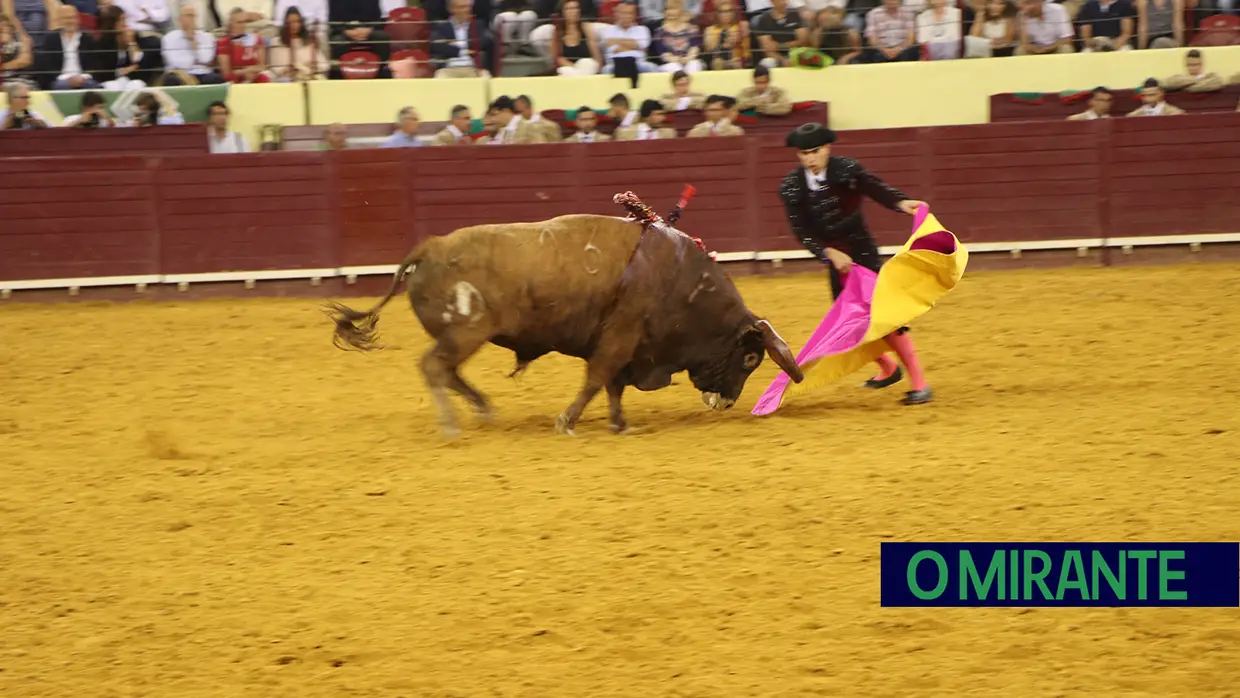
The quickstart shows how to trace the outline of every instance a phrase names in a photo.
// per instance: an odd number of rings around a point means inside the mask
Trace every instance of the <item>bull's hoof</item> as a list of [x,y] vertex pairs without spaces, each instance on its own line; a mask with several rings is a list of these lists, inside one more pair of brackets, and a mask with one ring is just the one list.
[[442,435],[445,440],[454,440],[460,437],[461,433],[459,428],[453,425],[445,425],[440,427]]
[[609,429],[614,433],[618,435],[625,435],[634,433],[634,430],[626,423],[613,423],[609,424]]
[[476,409],[475,413],[479,422],[485,425],[494,425],[498,424],[498,418],[494,411],[488,407]]
[[556,421],[555,430],[557,434],[575,436],[573,428],[570,424],[568,416],[565,414],[560,414]]

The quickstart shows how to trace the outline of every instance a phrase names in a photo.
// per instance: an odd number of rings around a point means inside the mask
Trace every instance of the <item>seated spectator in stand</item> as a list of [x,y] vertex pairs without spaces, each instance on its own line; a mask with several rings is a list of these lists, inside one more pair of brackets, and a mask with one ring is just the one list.
[[910,11],[902,7],[899,0],[883,0],[883,4],[868,13],[866,19],[866,38],[871,46],[863,52],[861,61],[867,63],[878,63],[920,60],[920,51],[916,41],[916,28]]
[[736,110],[743,111],[754,109],[763,115],[772,116],[781,116],[790,113],[793,108],[785,90],[771,84],[771,78],[769,69],[763,66],[759,66],[753,70],[752,85],[741,90],[736,99]]
[[1180,47],[1184,45],[1184,23],[1185,9],[1184,0],[1135,0],[1137,15],[1137,36],[1139,49],[1152,48],[1156,49]]
[[470,0],[450,0],[451,16],[449,20],[438,22],[432,27],[430,52],[433,64],[437,67],[435,78],[478,77],[489,77],[489,72],[485,70],[486,56],[489,52],[489,39],[483,24],[473,16]]
[[147,127],[171,125],[185,125],[184,116],[179,113],[176,102],[161,91],[142,91],[134,101],[135,113],[130,125],[136,127]]
[[595,29],[584,22],[581,13],[581,3],[577,0],[565,0],[562,7],[563,24],[554,28],[554,40],[558,42],[559,54],[557,61],[557,74],[567,76],[594,75],[598,73],[602,64],[601,53],[595,37]]
[[483,128],[482,135],[474,141],[476,145],[490,145],[497,134],[498,128],[496,121],[496,110],[493,104],[488,109],[483,118]]
[[7,15],[0,14],[0,84],[21,80],[35,84],[29,76],[34,66],[33,43],[20,24]]
[[815,24],[810,34],[810,46],[816,48],[833,60],[833,65],[844,65],[858,61],[862,54],[862,46],[859,32],[844,23],[845,15],[842,7],[829,6],[817,14]]
[[509,144],[529,144],[543,142],[541,131],[531,123],[519,117],[516,113],[514,101],[506,96],[501,96],[493,102],[490,109],[496,129],[495,133],[487,143],[496,145]]
[[1215,73],[1205,71],[1203,58],[1201,52],[1195,48],[1187,52],[1185,59],[1185,73],[1174,75],[1163,81],[1163,87],[1167,90],[1175,91],[1180,90],[1191,92],[1210,92],[1220,90],[1225,86],[1223,79]]
[[760,15],[754,23],[754,30],[761,52],[760,64],[769,67],[787,66],[790,49],[809,45],[809,31],[804,25],[799,14],[789,10],[788,0],[772,0],[772,7]]
[[141,89],[146,87],[147,80],[157,75],[158,51],[147,51],[143,49],[135,32],[127,26],[127,14],[117,5],[107,5],[99,10],[98,38],[98,75],[104,80],[103,87],[109,90]]
[[220,73],[226,81],[234,83],[265,83],[270,81],[270,75],[267,70],[267,49],[265,41],[257,34],[246,30],[246,12],[236,7],[229,13],[227,34],[218,40],[216,54]]
[[419,147],[425,144],[419,139],[420,119],[416,109],[410,106],[405,106],[398,112],[397,130],[379,146],[383,148]]
[[171,7],[177,6],[175,0],[110,0],[110,2],[99,2],[100,9],[108,4],[116,5],[126,12],[128,26],[141,36],[148,35],[154,38],[171,29]]
[[276,0],[273,13],[273,18],[286,18],[290,10],[296,9],[302,20],[310,32],[312,37],[316,39],[320,52],[325,52],[329,44],[330,36],[328,21],[328,9],[327,0]]
[[1067,10],[1062,5],[1044,0],[1021,0],[1021,17],[1018,31],[1019,43],[1013,55],[1036,55],[1052,53],[1074,53],[1073,44],[1074,34]]
[[1103,118],[1109,118],[1113,102],[1113,95],[1107,88],[1100,86],[1093,89],[1090,98],[1088,107],[1085,111],[1069,116],[1066,120],[1091,120]]
[[633,58],[639,72],[657,72],[656,66],[647,59],[646,52],[652,41],[651,34],[648,28],[636,22],[636,9],[634,4],[626,1],[616,6],[613,11],[615,20],[614,24],[602,26],[599,31],[598,41],[606,62],[601,72],[607,74],[615,74],[615,58]]
[[[331,29],[330,50],[331,59],[335,60],[352,51],[369,51],[380,58],[379,78],[391,78],[391,73],[386,64],[390,54],[389,38],[382,30],[383,16],[379,0],[328,0],[328,16]],[[341,77],[338,66],[330,71],[332,77]]]
[[721,95],[711,95],[707,100],[705,111],[705,121],[696,125],[687,133],[686,137],[719,137],[740,136],[744,135],[743,129],[732,123],[736,102],[733,98]]
[[95,91],[87,91],[82,96],[79,113],[66,117],[60,127],[93,128],[107,128],[116,126],[115,120],[108,110],[101,94]]
[[1016,47],[1017,25],[1014,8],[1005,0],[985,0],[983,7],[976,14],[969,34],[965,39],[965,57],[1004,57],[1012,55]]
[[276,82],[301,82],[325,78],[330,64],[315,33],[307,27],[306,20],[297,7],[289,7],[285,13],[278,37],[273,41],[269,51],[270,71]]
[[207,32],[197,28],[198,22],[197,11],[193,5],[187,3],[180,7],[178,18],[179,28],[164,35],[161,44],[161,53],[166,71],[162,79],[164,85],[170,86],[196,82],[200,84],[220,84],[225,81],[211,68],[215,58],[216,42],[213,36]]
[[1130,0],[1111,0],[1105,3],[1100,0],[1087,0],[1076,18],[1083,48],[1081,52],[1124,50],[1131,50],[1136,27],[1137,12]]
[[499,0],[495,3],[497,11],[492,20],[492,31],[502,42],[505,55],[524,54],[531,55],[530,34],[537,24],[538,16],[534,10],[532,0]]
[[209,149],[212,154],[233,154],[250,152],[249,144],[242,134],[229,130],[229,123],[230,111],[223,101],[214,101],[208,107],[208,133]]
[[432,141],[432,145],[439,146],[462,145],[469,145],[473,143],[473,139],[469,135],[470,126],[472,119],[469,108],[463,105],[457,105],[452,108],[448,125],[436,135]]
[[750,24],[746,21],[741,20],[734,3],[741,0],[723,0],[715,6],[715,22],[706,28],[704,36],[704,57],[712,70],[742,69],[750,66],[751,51]]
[[562,130],[560,124],[544,118],[533,109],[531,97],[524,95],[519,95],[513,102],[517,116],[535,128],[539,134],[541,142],[558,142],[562,140]]
[[673,89],[671,93],[663,95],[660,99],[662,106],[666,111],[673,112],[689,110],[701,110],[705,104],[705,95],[691,91],[691,79],[685,71],[679,71],[672,75],[671,81]]
[[325,129],[322,143],[317,150],[324,151],[339,151],[348,149],[348,134],[347,127],[342,123],[337,122],[330,125]]
[[663,63],[661,67],[664,72],[698,72],[704,68],[699,56],[701,49],[701,36],[698,27],[690,22],[688,15],[683,11],[682,0],[667,0],[667,5],[664,11],[663,21],[656,32],[655,39]]
[[30,87],[25,82],[11,82],[3,85],[8,99],[8,107],[0,110],[0,130],[32,130],[49,128],[49,124],[37,111],[30,109],[29,102]]
[[1152,77],[1145,81],[1141,90],[1142,106],[1129,113],[1128,116],[1147,116],[1178,115],[1185,114],[1185,111],[1166,102],[1164,93],[1158,81]]
[[638,140],[672,139],[677,136],[675,129],[662,126],[666,118],[666,113],[662,105],[657,100],[649,99],[643,102],[640,109],[639,119],[634,124],[619,126],[614,132],[615,141]]
[[918,15],[916,21],[918,43],[925,48],[930,60],[938,60],[955,59],[960,57],[963,28],[961,12],[959,8],[948,5],[947,0],[929,0],[929,7]]
[[590,143],[610,141],[611,137],[597,131],[598,114],[585,105],[577,109],[575,120],[576,132],[564,139],[564,142]]
[[[537,15],[541,18],[549,18],[556,14],[558,11],[562,14],[560,10],[563,0],[534,0],[534,8]],[[598,19],[599,15],[598,9],[595,0],[580,0],[580,8],[581,14],[588,22],[592,22]]]
[[54,90],[97,89],[100,85],[92,73],[99,56],[97,42],[91,34],[79,31],[79,12],[71,5],[61,5],[57,11],[58,31],[46,35],[38,57],[43,61],[43,73],[40,82],[44,88]]
[[[637,8],[641,23],[650,28],[652,32],[656,31],[666,18],[667,5],[670,0],[637,0]],[[694,21],[702,13],[704,0],[681,0],[680,8],[685,12],[687,21]]]
[[33,38],[37,47],[42,45],[47,32],[54,31],[58,28],[58,8],[61,4],[56,0],[0,0],[0,12],[9,16],[21,29],[23,33]]
[[629,101],[626,95],[622,93],[618,93],[609,98],[609,107],[608,116],[617,123],[617,128],[630,125],[638,118],[638,113],[631,110]]

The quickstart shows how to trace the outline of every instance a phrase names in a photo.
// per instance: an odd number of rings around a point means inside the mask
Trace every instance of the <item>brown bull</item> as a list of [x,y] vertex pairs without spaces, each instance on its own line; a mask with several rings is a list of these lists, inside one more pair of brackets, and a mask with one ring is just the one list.
[[364,313],[332,302],[329,313],[337,324],[334,341],[339,348],[367,351],[376,347],[375,327],[381,309],[395,296],[406,274],[412,310],[437,344],[422,357],[422,370],[437,405],[444,434],[452,437],[458,431],[446,390],[458,392],[484,417],[491,416],[488,400],[458,374],[458,366],[488,342],[515,351],[518,373],[535,359],[552,351],[587,360],[586,382],[575,400],[557,419],[556,431],[570,434],[590,400],[602,389],[608,390],[611,429],[622,433],[627,427],[621,406],[622,391],[630,385],[646,392],[670,385],[672,375],[685,369],[711,409],[731,408],[765,352],[798,383],[803,378],[788,347],[769,323],[750,312],[727,274],[694,241],[659,220],[645,225],[634,220],[596,215],[567,215],[540,222],[472,226],[423,241],[402,261],[385,298]]

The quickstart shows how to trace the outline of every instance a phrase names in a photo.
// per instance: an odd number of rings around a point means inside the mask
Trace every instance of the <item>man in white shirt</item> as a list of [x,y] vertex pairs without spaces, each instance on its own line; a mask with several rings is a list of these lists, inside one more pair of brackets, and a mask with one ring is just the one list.
[[1091,120],[1103,118],[1110,118],[1110,112],[1113,102],[1113,94],[1106,87],[1100,86],[1093,89],[1089,103],[1089,108],[1085,111],[1067,117],[1067,120]]
[[240,133],[229,131],[228,126],[230,111],[223,101],[214,101],[208,107],[208,133],[209,149],[212,154],[233,154],[250,152],[249,144]]
[[158,33],[167,29],[170,24],[170,9],[167,0],[113,0],[112,3],[124,11],[128,28],[139,33]]
[[1074,53],[1073,42],[1075,35],[1067,10],[1060,4],[1038,0],[1022,0],[1019,36],[1019,44],[1013,55],[1033,55],[1053,53]]
[[78,10],[72,5],[62,5],[57,9],[58,32],[48,35],[44,41],[40,57],[44,63],[45,76],[42,80],[45,88],[56,90],[91,89],[98,88],[99,84],[90,73],[90,69],[97,61],[97,47],[93,37],[80,31]]
[[636,7],[630,2],[623,2],[614,8],[615,23],[611,25],[602,25],[598,33],[599,44],[604,54],[606,64],[601,71],[604,74],[615,74],[615,58],[633,58],[636,62],[638,72],[655,72],[659,70],[647,58],[646,52],[652,40],[649,28],[636,23]]
[[0,110],[0,130],[31,130],[48,128],[49,124],[39,113],[29,108],[29,87],[23,82],[11,82],[4,85],[4,89],[8,96],[9,108]]
[[166,70],[170,73],[165,75],[164,85],[169,86],[181,84],[181,79],[172,71],[181,71],[197,79],[199,84],[219,84],[224,81],[211,67],[215,57],[216,41],[212,35],[198,28],[197,9],[188,3],[181,6],[178,18],[179,28],[164,35],[161,44],[161,52]]
[[65,118],[61,125],[63,127],[92,128],[109,127],[116,127],[115,121],[108,111],[101,93],[94,91],[88,91],[83,94],[80,106],[80,113],[71,115]]
[[565,142],[588,143],[603,142],[611,140],[610,136],[597,132],[597,113],[587,106],[582,106],[577,111],[575,118],[577,129],[575,133],[564,139]]

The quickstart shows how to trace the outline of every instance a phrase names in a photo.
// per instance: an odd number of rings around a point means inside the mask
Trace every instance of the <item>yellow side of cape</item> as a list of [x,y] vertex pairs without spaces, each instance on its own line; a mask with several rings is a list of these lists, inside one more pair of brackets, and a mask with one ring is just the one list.
[[[968,252],[955,236],[944,228],[932,214],[928,214],[898,252],[881,267],[877,277],[871,302],[870,324],[863,340],[851,350],[838,354],[812,360],[801,366],[806,379],[800,384],[790,384],[784,394],[784,398],[804,393],[837,381],[873,362],[890,348],[883,338],[924,314],[957,285],[967,264]],[[941,232],[951,236],[954,252],[947,254],[924,249],[912,250],[912,246],[919,238]]]

